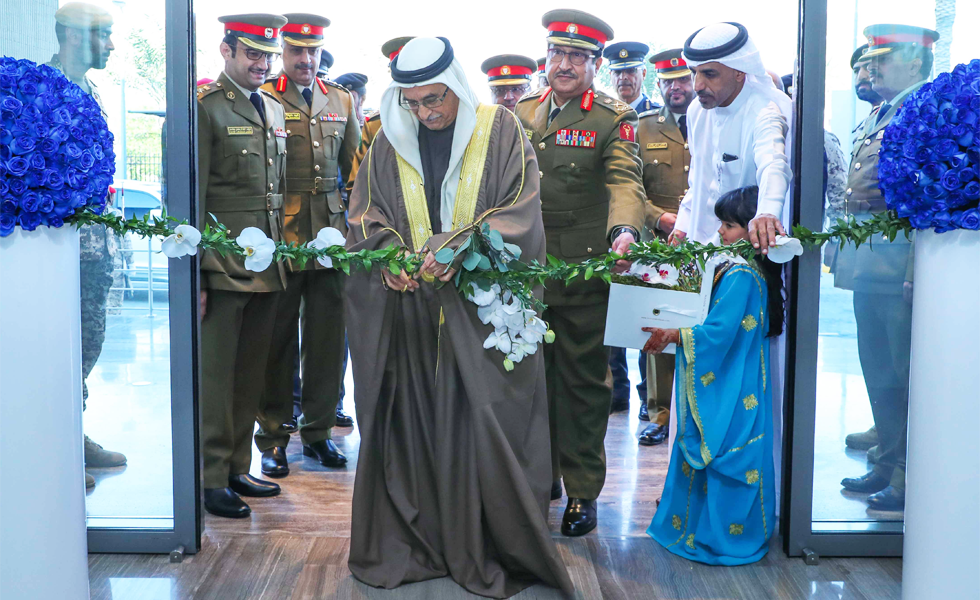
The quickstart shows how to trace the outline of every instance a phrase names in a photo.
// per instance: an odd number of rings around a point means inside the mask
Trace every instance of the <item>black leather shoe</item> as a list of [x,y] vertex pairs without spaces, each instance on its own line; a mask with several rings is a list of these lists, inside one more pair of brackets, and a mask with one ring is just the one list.
[[657,424],[651,424],[644,429],[641,433],[638,440],[640,445],[649,446],[662,444],[668,438],[668,426]]
[[251,512],[250,507],[241,499],[239,495],[229,488],[220,488],[216,489],[204,489],[204,505],[206,510],[210,513],[217,516],[229,518],[244,518],[249,516]]
[[235,492],[240,495],[250,497],[269,497],[279,495],[281,491],[280,485],[253,477],[249,474],[229,475],[229,487]]
[[648,412],[648,408],[646,402],[641,403],[638,416],[639,420],[646,421],[650,420]]
[[341,427],[353,427],[354,421],[352,417],[343,412],[343,408],[338,408],[336,412],[336,426]]
[[327,439],[303,446],[303,452],[304,456],[312,457],[319,461],[322,465],[329,467],[342,467],[347,463],[347,459],[345,455],[341,453],[336,445],[331,439]]
[[629,398],[625,399],[613,399],[610,409],[610,414],[624,411],[628,411],[629,407]]
[[262,452],[261,465],[262,474],[272,477],[286,477],[289,473],[289,469],[286,454],[286,448],[281,446],[272,448]]
[[563,516],[561,527],[561,533],[566,536],[581,536],[586,534],[593,530],[597,525],[596,501],[573,498],[569,498],[567,506]]
[[561,498],[563,494],[561,479],[553,482],[551,491],[550,500],[557,500]]
[[871,471],[862,476],[855,478],[846,478],[841,481],[841,485],[847,490],[857,492],[872,494],[883,490],[889,486],[889,480],[879,475],[873,471]]
[[870,509],[885,511],[895,511],[904,510],[905,498],[904,491],[899,491],[890,485],[882,490],[869,496],[867,500]]
[[282,428],[283,431],[289,434],[295,433],[298,429],[297,420],[294,418],[289,421],[283,423]]

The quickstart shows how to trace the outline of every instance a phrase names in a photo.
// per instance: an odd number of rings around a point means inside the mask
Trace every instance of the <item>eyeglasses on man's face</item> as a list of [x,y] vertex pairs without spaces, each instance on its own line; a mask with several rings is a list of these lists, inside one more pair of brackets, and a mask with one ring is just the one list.
[[549,62],[559,64],[567,57],[570,63],[575,66],[583,66],[587,60],[594,57],[594,54],[586,52],[574,51],[569,52],[556,48],[549,48],[547,53]]
[[278,59],[279,55],[274,53],[264,52],[254,49],[242,46],[239,46],[239,49],[244,51],[244,53],[247,59],[253,62],[257,62],[261,60],[269,64],[275,63]]
[[449,90],[447,85],[446,89],[441,96],[436,96],[435,94],[431,94],[425,97],[420,101],[402,98],[400,91],[399,94],[400,98],[399,103],[402,108],[411,111],[417,111],[421,106],[431,110],[440,107],[444,102]]
[[495,97],[504,97],[510,94],[516,94],[522,96],[530,91],[530,84],[523,84],[521,85],[497,86],[491,88],[491,94]]

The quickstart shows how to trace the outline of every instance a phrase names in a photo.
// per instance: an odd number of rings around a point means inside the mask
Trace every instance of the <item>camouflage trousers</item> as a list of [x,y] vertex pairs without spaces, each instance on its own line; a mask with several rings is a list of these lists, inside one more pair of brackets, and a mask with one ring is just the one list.
[[80,266],[81,351],[82,361],[83,406],[84,411],[88,394],[86,379],[92,371],[101,354],[105,338],[107,302],[110,288],[113,283],[113,264],[110,260],[100,259],[98,260],[81,260]]

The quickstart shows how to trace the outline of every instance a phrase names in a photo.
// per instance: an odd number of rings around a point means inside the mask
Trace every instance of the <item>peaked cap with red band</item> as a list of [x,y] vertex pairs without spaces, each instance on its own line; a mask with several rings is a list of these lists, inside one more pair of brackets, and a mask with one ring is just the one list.
[[896,24],[878,24],[867,27],[863,32],[868,41],[869,46],[867,51],[861,57],[867,59],[885,54],[903,46],[920,46],[930,50],[941,35],[936,31],[915,26]]
[[691,71],[683,57],[683,49],[679,48],[661,52],[650,57],[649,62],[653,64],[656,70],[658,78],[663,79],[675,79],[691,75]]
[[545,73],[545,66],[547,62],[547,57],[542,57],[544,58],[540,58],[536,61],[537,63],[537,73],[541,74]]
[[322,16],[305,13],[288,13],[284,15],[289,21],[282,29],[283,39],[286,44],[303,47],[320,47],[325,43],[324,31],[330,24],[330,20]]
[[234,35],[241,43],[250,48],[269,53],[282,54],[282,49],[279,43],[280,30],[287,22],[287,17],[280,15],[258,13],[260,14],[244,14],[223,16],[218,19],[223,25],[225,35]]
[[525,56],[508,54],[509,55],[500,55],[489,58],[482,63],[481,69],[488,77],[490,86],[519,85],[530,83],[531,77],[537,67],[535,61]]
[[600,19],[585,12],[571,9],[559,9],[547,12],[542,18],[542,24],[548,31],[547,40],[549,44],[576,47],[601,52],[606,43],[614,38],[613,28]]
[[416,36],[403,36],[401,37],[397,37],[389,40],[382,45],[381,50],[383,55],[388,58],[389,62],[395,58],[406,44]]

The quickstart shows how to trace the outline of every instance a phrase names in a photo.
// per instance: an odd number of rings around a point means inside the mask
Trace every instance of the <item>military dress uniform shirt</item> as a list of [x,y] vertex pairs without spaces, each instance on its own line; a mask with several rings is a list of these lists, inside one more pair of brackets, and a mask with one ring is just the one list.
[[[835,287],[863,292],[901,294],[904,282],[913,280],[913,255],[910,242],[900,233],[891,243],[884,239],[871,240],[871,245],[863,245],[859,248],[846,247],[839,252],[835,272]],[[845,212],[860,221],[888,209],[878,186],[878,156],[885,129],[897,112],[906,98],[926,82],[920,82],[902,92],[887,105],[883,105],[871,113],[864,123],[864,128],[856,139],[852,150],[847,187],[845,191]],[[878,115],[882,109],[886,109],[884,114]]]
[[636,111],[638,115],[650,111],[660,109],[659,105],[653,102],[642,92],[639,97],[630,104],[630,107]]
[[[360,129],[356,118],[353,114],[353,98],[346,89],[329,81],[315,80],[311,87],[311,105],[307,104],[298,85],[288,80],[285,74],[269,81],[261,88],[273,95],[283,106],[286,129],[286,144],[288,160],[286,164],[286,192],[284,202],[283,240],[303,245],[314,239],[322,227],[334,227],[346,235],[347,229],[345,213],[346,208],[337,184],[338,165],[342,176],[349,177],[360,138]],[[305,270],[326,268],[312,260],[306,263]],[[286,268],[297,271],[297,266],[290,261]]]
[[[577,262],[609,252],[611,234],[621,226],[631,227],[638,232],[642,229],[645,202],[636,141],[637,115],[628,105],[591,88],[579,98],[568,101],[549,126],[549,115],[552,110],[551,87],[527,94],[517,105],[516,111],[536,152],[540,171],[542,211],[548,253],[568,262]],[[562,284],[550,285],[545,292],[545,303],[549,305],[586,305],[601,302],[607,298],[608,288],[601,280],[578,281],[567,287]]]
[[688,143],[684,138],[677,122],[677,115],[663,107],[658,110],[640,114],[637,135],[643,172],[643,183],[647,197],[645,227],[648,232],[658,234],[657,223],[664,213],[677,213],[680,203],[687,191],[691,157]]
[[352,191],[359,167],[361,163],[365,158],[370,147],[381,128],[380,111],[375,111],[365,117],[365,123],[361,131],[361,138],[353,160],[353,165],[349,176],[346,181],[346,188],[348,195]]
[[[286,135],[283,106],[270,94],[259,89],[265,112],[264,122],[249,99],[251,92],[244,90],[223,72],[215,82],[198,87],[199,211],[199,225],[215,223],[210,214],[229,229],[229,238],[237,237],[245,227],[257,227],[275,241],[281,241],[283,196],[285,191]],[[202,288],[244,292],[262,292],[279,291],[285,288],[285,274],[281,262],[275,262],[262,273],[245,270],[243,258],[230,254],[224,257],[215,251],[207,251],[201,260]]]

